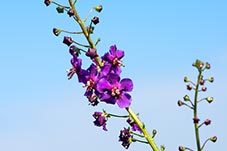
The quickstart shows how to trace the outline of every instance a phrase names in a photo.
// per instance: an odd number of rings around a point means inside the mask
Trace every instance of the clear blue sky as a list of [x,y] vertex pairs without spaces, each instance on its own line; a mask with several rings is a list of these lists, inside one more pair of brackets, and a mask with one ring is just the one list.
[[[145,123],[149,130],[158,129],[156,141],[158,145],[165,145],[167,151],[176,150],[180,144],[195,148],[194,134],[192,122],[192,113],[186,108],[179,108],[175,102],[187,93],[193,95],[185,90],[183,79],[186,74],[193,79],[198,72],[190,66],[197,58],[211,63],[212,69],[204,74],[208,77],[213,75],[216,81],[212,84],[208,84],[208,92],[202,96],[214,96],[214,102],[209,105],[205,102],[201,103],[199,114],[202,119],[210,118],[212,122],[211,126],[201,128],[201,136],[202,140],[210,136],[217,135],[218,139],[216,144],[208,143],[206,151],[223,150],[227,139],[227,122],[225,116],[227,112],[226,90],[227,64],[227,8],[227,0],[194,0],[136,1],[78,0],[79,12],[85,16],[86,12],[93,6],[101,3],[104,7],[103,12],[99,14],[100,22],[96,28],[94,39],[100,36],[102,40],[98,47],[98,52],[102,54],[107,51],[110,45],[115,44],[121,49],[125,50],[126,55],[123,61],[126,66],[123,70],[122,76],[132,78],[135,86],[132,96],[133,101],[132,107],[135,111],[140,113],[140,117]],[[76,77],[68,82],[65,70],[71,67],[70,62],[71,57],[68,53],[68,48],[62,44],[62,35],[56,38],[52,33],[52,28],[57,27],[72,30],[78,30],[77,25],[65,14],[57,14],[54,5],[47,7],[41,1],[2,1],[0,12],[1,24],[0,67],[1,71],[0,78],[0,151],[45,151],[108,150],[112,151],[119,150],[124,150],[118,141],[119,130],[125,126],[123,121],[115,119],[110,119],[107,124],[108,132],[104,132],[99,128],[93,126],[93,119],[91,115],[93,111],[105,109],[113,113],[125,114],[125,111],[102,103],[97,109],[87,105],[87,101],[82,95],[84,91],[81,85],[77,83]],[[135,143],[130,146],[130,151],[149,150],[149,146]],[[67,1],[59,0],[59,2],[67,5]],[[80,37],[74,38],[79,41],[84,39]]]

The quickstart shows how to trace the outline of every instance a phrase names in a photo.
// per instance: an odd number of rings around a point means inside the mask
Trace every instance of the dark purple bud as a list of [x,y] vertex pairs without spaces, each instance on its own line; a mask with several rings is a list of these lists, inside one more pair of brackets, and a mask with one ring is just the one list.
[[200,85],[204,85],[205,81],[206,80],[201,79],[199,83]]
[[192,85],[188,84],[187,86],[187,90],[192,90]]
[[209,139],[209,140],[213,142],[216,142],[217,141],[217,137],[215,136],[214,136]]
[[206,125],[210,125],[211,124],[211,120],[207,119],[204,121],[205,126]]
[[70,54],[74,56],[74,55],[79,56],[80,52],[80,49],[78,48],[74,45],[73,45],[71,46],[70,46],[69,50]]
[[202,91],[206,91],[207,89],[207,87],[202,87]]
[[95,25],[99,23],[99,18],[95,16],[91,21],[95,24]]
[[88,48],[88,51],[86,52],[86,56],[90,57],[92,59],[96,58],[98,56],[97,52],[95,48]]
[[179,151],[185,151],[187,149],[185,147],[181,146],[179,146]]
[[89,102],[92,106],[94,106],[98,105],[99,101],[98,103],[98,98],[96,94],[93,93],[92,95],[87,97]]
[[64,11],[64,7],[60,6],[59,5],[56,9],[58,13],[63,13]]
[[95,6],[94,9],[98,12],[100,13],[101,12],[103,8],[102,5],[97,5],[99,6]]
[[210,69],[211,67],[209,63],[207,61],[205,67],[206,69]]
[[44,3],[47,5],[45,6],[49,6],[51,4],[51,0],[44,0]]
[[70,37],[65,36],[63,40],[63,43],[67,45],[68,46],[70,46],[73,42],[72,38]]
[[70,17],[74,15],[74,13],[73,9],[69,9],[69,11],[67,13],[69,16]]
[[193,119],[194,124],[195,123],[199,123],[200,119],[196,117],[194,118]]
[[53,28],[53,32],[55,36],[58,36],[62,31],[62,30],[55,28]]

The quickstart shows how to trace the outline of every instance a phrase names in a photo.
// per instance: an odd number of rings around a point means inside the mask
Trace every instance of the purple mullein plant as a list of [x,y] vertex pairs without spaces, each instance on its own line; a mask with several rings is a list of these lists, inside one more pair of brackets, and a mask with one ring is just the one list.
[[100,100],[109,104],[113,104],[117,103],[120,108],[125,108],[130,106],[131,102],[131,96],[126,92],[131,92],[133,88],[133,83],[131,79],[127,78],[120,80],[120,76],[118,74],[110,73],[108,74],[110,75],[101,78],[98,82],[96,87],[97,91],[101,94],[100,96]]
[[119,67],[123,66],[121,62],[122,62],[121,60],[124,56],[124,51],[120,50],[117,49],[116,45],[111,45],[113,46],[110,46],[109,52],[104,54],[104,56],[102,58],[105,63],[111,64],[111,71],[112,71],[117,74],[120,74],[121,72],[121,68]]

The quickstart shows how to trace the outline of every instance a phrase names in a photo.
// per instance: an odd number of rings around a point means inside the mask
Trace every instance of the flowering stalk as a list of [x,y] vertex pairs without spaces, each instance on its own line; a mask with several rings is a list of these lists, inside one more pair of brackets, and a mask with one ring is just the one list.
[[[195,120],[198,116],[197,115],[197,101],[199,89],[200,79],[201,81],[202,70],[199,70],[199,73],[196,86],[195,90],[194,103],[194,118]],[[198,122],[194,122],[195,135],[196,137],[197,151],[201,151],[200,140],[199,131],[199,127]]]
[[154,151],[159,151],[158,147],[157,146],[154,141],[154,140],[150,135],[146,128],[145,127],[144,123],[141,122],[137,116],[129,106],[128,108],[126,108],[127,111],[131,117],[136,123],[142,131],[146,140],[147,140],[149,145],[150,145],[153,150]]

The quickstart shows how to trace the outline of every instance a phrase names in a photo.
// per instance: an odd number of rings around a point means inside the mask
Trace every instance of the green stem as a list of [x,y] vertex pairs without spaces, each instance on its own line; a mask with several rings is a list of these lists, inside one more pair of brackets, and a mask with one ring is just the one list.
[[72,8],[74,12],[74,16],[76,19],[78,23],[84,34],[84,35],[88,42],[91,48],[96,48],[91,38],[88,33],[87,29],[84,24],[79,15],[78,14],[73,2],[71,1],[73,0],[68,0],[71,8]]
[[148,143],[151,147],[153,150],[154,151],[159,151],[158,147],[157,146],[154,141],[154,140],[150,135],[145,127],[145,125],[141,122],[137,116],[129,106],[128,108],[126,108],[127,111],[131,117],[136,123],[142,131],[144,135],[144,136],[148,142]]
[[[203,71],[199,70],[199,74],[197,80],[197,82],[195,90],[194,105],[194,118],[195,118],[199,117],[197,115],[197,106],[198,100],[197,102],[198,97],[199,87],[199,83],[201,78],[202,72]],[[199,127],[198,122],[195,122],[194,124],[195,134],[197,147],[197,151],[201,151],[200,140],[199,131]]]
[[109,116],[120,118],[129,118],[129,116],[127,115],[121,116],[123,115],[118,115],[107,113]]
[[133,143],[134,142],[138,142],[146,144],[148,144],[148,142],[147,141],[143,141],[138,139],[132,138]]

